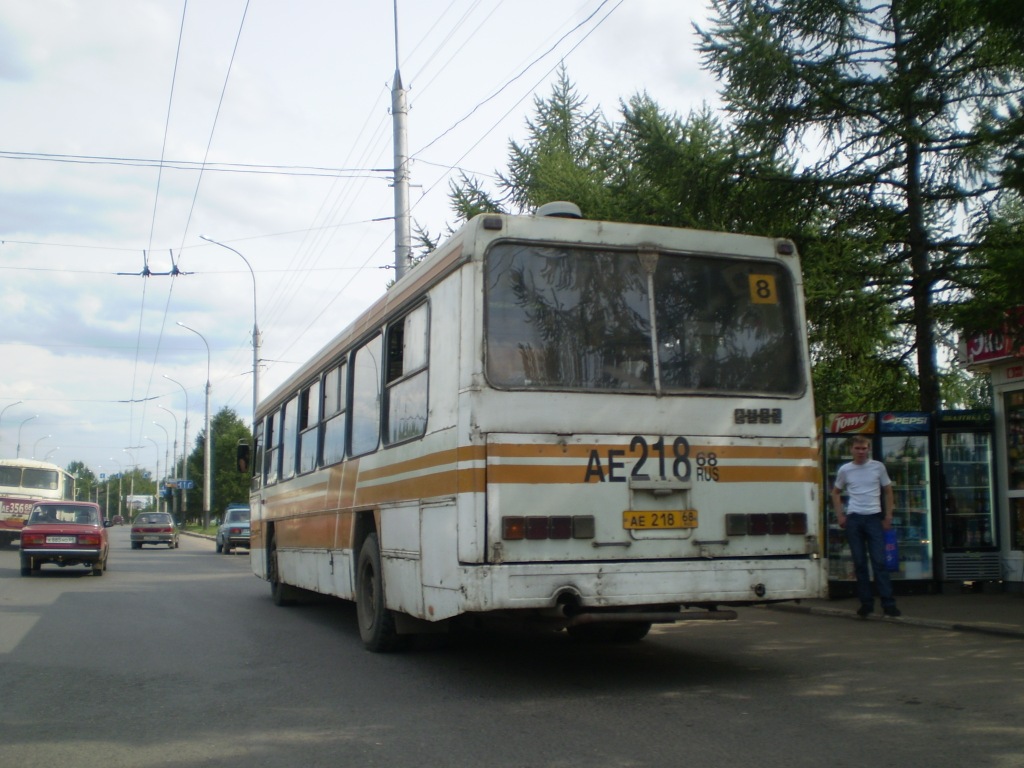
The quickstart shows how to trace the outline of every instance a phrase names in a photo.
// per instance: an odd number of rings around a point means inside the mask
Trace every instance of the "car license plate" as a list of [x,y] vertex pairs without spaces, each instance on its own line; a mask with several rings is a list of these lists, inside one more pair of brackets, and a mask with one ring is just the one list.
[[146,535],[145,537],[144,535],[144,540],[149,541],[157,541],[161,538],[159,536],[151,535]]
[[46,536],[46,543],[51,544],[72,544],[76,543],[76,536]]
[[688,529],[698,527],[698,511],[693,509],[683,510],[630,510],[623,512],[623,529],[632,530]]

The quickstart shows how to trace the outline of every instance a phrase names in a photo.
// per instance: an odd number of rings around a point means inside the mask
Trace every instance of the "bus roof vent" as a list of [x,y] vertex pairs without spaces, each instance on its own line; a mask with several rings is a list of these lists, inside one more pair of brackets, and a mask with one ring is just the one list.
[[557,217],[582,219],[582,213],[579,207],[574,203],[563,201],[555,201],[544,204],[537,209],[536,215],[542,217]]

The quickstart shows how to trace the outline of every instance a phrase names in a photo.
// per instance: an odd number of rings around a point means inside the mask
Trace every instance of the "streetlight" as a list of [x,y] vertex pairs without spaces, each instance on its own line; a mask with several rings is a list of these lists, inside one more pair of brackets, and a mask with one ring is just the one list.
[[[165,475],[169,476],[170,472],[169,455],[170,437],[166,429],[156,421],[151,422],[165,433]],[[165,512],[171,512],[169,501],[167,501],[167,497],[165,496]],[[176,447],[175,445],[174,459],[176,463]]]
[[[116,460],[111,457],[108,459],[119,466],[119,471],[118,477],[119,481],[118,510],[118,516],[122,517],[122,507],[123,489],[122,485],[123,477],[123,466]],[[109,489],[108,491],[108,499],[109,497]],[[108,481],[108,487],[109,485],[109,479]]]
[[[188,474],[188,464],[189,446],[187,436],[189,408],[187,390],[180,382],[164,374],[163,377],[176,384],[182,389],[185,399],[185,413],[183,429],[183,439],[182,443],[183,449],[183,472],[182,479],[187,486]],[[187,491],[182,488],[181,498],[182,523],[187,516]],[[175,416],[175,423],[177,429],[177,421]]]
[[211,484],[211,434],[210,411],[211,384],[210,379],[210,350],[208,342],[201,333],[179,321],[177,325],[198,335],[206,346],[208,360],[205,396],[204,475],[203,483],[204,505],[203,520],[204,528],[208,527],[210,518]]
[[134,512],[134,505],[136,501],[134,497],[134,482],[136,474],[138,474],[138,463],[131,450],[126,448],[121,450],[129,455],[132,461],[132,475],[130,481],[129,498],[131,499],[130,507]]
[[21,438],[22,428],[27,422],[32,420],[38,418],[38,415],[34,415],[22,421],[19,426],[17,443],[16,452],[16,458],[20,458]]
[[39,443],[46,439],[52,437],[52,435],[45,435],[37,440],[34,444],[31,458],[35,459]]
[[61,449],[58,445],[57,447],[50,449],[45,455],[43,460],[48,462],[52,454]]
[[[173,435],[168,438],[168,445],[171,446],[171,454],[170,458],[171,462],[168,466],[172,468],[167,473],[169,477],[177,473],[177,420],[175,414],[171,411],[158,404],[159,407],[168,412],[174,420],[174,428]],[[153,424],[163,429],[167,435],[167,430],[159,423],[154,421]]]
[[261,336],[257,321],[257,295],[255,274],[249,262],[244,255],[234,248],[205,235],[200,234],[200,239],[220,246],[235,253],[244,261],[251,274],[253,287],[253,328],[252,332],[253,354],[253,361],[252,365],[253,379],[252,412],[253,435],[255,435],[256,416],[259,399],[259,362],[261,343]]
[[[144,436],[144,439],[148,440],[153,443],[156,450],[156,472],[154,478],[158,487],[160,474],[159,469],[159,445],[156,440],[148,436]],[[159,510],[159,501],[157,501],[157,510]]]
[[3,414],[7,411],[6,410],[16,405],[24,403],[20,400],[19,400],[4,407],[0,412],[0,421],[2,421]]

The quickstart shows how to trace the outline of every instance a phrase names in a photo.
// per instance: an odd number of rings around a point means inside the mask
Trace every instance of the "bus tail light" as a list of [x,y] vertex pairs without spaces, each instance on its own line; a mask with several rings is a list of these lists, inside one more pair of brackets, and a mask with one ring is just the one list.
[[750,514],[726,514],[726,532],[728,536],[753,535],[806,535],[808,530],[807,523],[807,517],[805,513],[754,513]]
[[525,518],[521,517],[511,517],[507,516],[502,518],[502,538],[505,540],[520,540],[525,538]]
[[502,516],[502,539],[507,540],[544,540],[589,539],[594,537],[594,517],[590,515],[580,515],[574,516],[563,515],[559,516]]

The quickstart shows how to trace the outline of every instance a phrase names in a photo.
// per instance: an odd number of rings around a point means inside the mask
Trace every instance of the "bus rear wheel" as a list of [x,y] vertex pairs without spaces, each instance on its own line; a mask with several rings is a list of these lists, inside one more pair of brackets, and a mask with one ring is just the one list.
[[276,539],[271,539],[268,560],[268,578],[270,582],[272,600],[276,606],[287,606],[294,605],[296,601],[296,595],[295,588],[280,581],[280,575]]
[[360,636],[365,647],[372,652],[386,652],[399,649],[404,645],[406,638],[398,635],[396,630],[394,616],[386,607],[381,558],[377,534],[372,533],[367,536],[360,550],[357,567],[356,604]]

